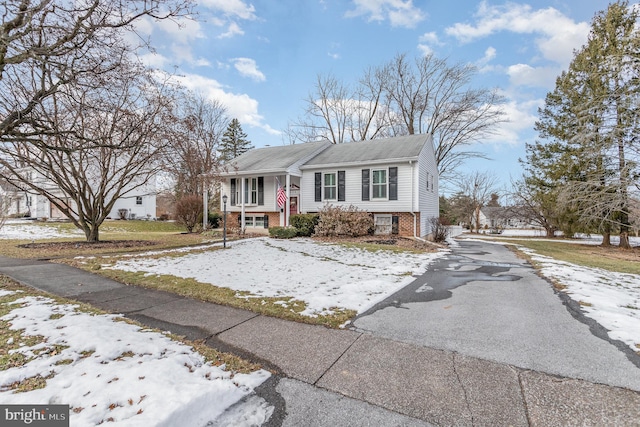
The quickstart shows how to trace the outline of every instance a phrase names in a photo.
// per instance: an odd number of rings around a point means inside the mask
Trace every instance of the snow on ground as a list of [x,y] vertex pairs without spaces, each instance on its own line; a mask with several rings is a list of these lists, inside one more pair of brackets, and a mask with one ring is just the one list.
[[42,224],[37,225],[30,221],[20,220],[7,220],[5,224],[0,229],[0,239],[29,239],[33,240],[44,239],[72,237],[76,237],[85,235],[79,230],[67,231],[58,229],[58,227]]
[[[0,400],[5,404],[71,404],[70,424],[75,426],[96,425],[107,421],[109,425],[128,426],[147,426],[203,425],[217,418],[228,408],[248,395],[271,374],[263,370],[248,374],[235,374],[205,362],[202,356],[184,344],[173,341],[164,335],[116,320],[114,315],[95,315],[77,311],[75,305],[61,305],[48,298],[28,296],[20,298],[10,304],[16,307],[1,319],[11,323],[11,329],[24,329],[21,335],[40,335],[44,337],[39,344],[30,347],[24,343],[15,351],[34,358],[24,365],[0,371]],[[48,377],[45,388],[19,393],[6,390],[8,385],[37,375]],[[256,426],[270,417],[273,408],[259,403],[253,408],[244,407],[245,411],[251,412]],[[8,294],[4,290],[0,296]]]
[[185,255],[180,257],[140,258],[120,260],[112,268],[129,271],[143,271],[152,274],[166,274],[195,280],[240,291],[247,291],[256,296],[273,297],[292,297],[306,302],[307,308],[301,314],[311,316],[329,313],[336,307],[362,312],[392,293],[413,281],[415,275],[423,273],[431,262],[445,253],[398,253],[387,250],[374,252],[356,248],[348,248],[340,245],[320,244],[308,239],[278,240],[267,238],[258,238],[232,243],[228,249],[203,252]]
[[609,331],[610,338],[622,341],[629,345],[635,352],[640,350],[636,345],[640,345],[640,275],[613,272],[596,268],[590,268],[556,260],[539,254],[527,248],[518,246],[520,250],[528,254],[536,262],[540,264],[542,275],[566,286],[565,292],[575,301],[580,302],[585,315],[595,320]]

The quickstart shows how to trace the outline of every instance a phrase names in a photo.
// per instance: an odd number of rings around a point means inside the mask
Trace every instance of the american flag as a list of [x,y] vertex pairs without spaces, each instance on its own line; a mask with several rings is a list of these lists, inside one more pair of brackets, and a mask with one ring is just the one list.
[[277,203],[279,207],[284,207],[286,203],[287,198],[286,193],[283,187],[279,185],[277,191]]

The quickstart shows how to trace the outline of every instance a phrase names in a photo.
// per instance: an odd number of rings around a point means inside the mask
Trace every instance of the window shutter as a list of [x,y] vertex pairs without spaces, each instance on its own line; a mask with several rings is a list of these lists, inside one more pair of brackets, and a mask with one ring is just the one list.
[[236,179],[234,178],[232,178],[230,184],[231,189],[230,200],[230,204],[231,206],[235,206],[236,204]]
[[389,200],[398,200],[398,167],[389,167]]
[[267,229],[269,228],[269,217],[268,215],[264,215],[264,228]]
[[258,205],[264,205],[264,177],[258,177]]
[[320,172],[316,172],[315,175],[315,201],[317,202],[321,202],[322,200],[322,173]]
[[362,201],[369,201],[370,199],[370,170],[368,169],[362,169]]
[[345,201],[346,180],[345,171],[338,171],[337,184],[338,182],[338,196],[337,200],[340,201]]
[[399,234],[399,216],[395,215],[393,215],[392,218],[392,234]]
[[247,178],[245,178],[244,183],[244,204],[248,204],[249,202],[249,179]]

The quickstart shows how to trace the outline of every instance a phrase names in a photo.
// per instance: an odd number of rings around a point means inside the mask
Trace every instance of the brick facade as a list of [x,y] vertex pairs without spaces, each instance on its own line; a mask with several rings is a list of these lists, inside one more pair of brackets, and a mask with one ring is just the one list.
[[[374,214],[390,215],[398,217],[398,235],[405,237],[414,237],[414,216],[409,212],[377,212]],[[415,234],[416,236],[420,236],[420,213],[417,211],[415,219],[415,227],[416,225]]]

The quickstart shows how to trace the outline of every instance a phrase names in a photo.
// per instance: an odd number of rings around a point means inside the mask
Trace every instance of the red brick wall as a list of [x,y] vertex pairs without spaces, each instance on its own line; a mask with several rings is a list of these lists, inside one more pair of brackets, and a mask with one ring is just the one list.
[[[398,235],[406,237],[414,237],[414,217],[411,213],[407,212],[395,212],[377,213],[375,214],[388,214],[399,217],[398,228]],[[420,213],[416,213],[415,225],[416,225],[415,235],[420,237]]]

